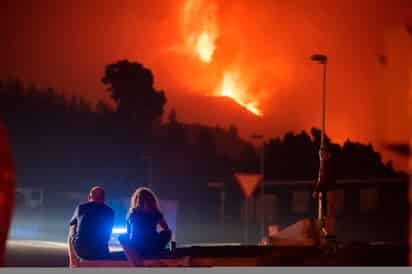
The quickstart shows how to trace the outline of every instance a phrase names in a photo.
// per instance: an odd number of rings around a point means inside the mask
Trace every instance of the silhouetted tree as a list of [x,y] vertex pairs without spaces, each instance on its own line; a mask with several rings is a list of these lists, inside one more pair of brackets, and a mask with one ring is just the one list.
[[[320,142],[321,131],[315,128],[311,128],[312,138],[303,130],[299,135],[289,132],[284,135],[283,139],[277,138],[270,140],[267,145],[265,151],[265,175],[272,179],[285,179],[292,180],[301,179],[305,180],[310,179],[314,179],[317,175],[319,164],[319,157],[318,153]],[[353,179],[360,179],[393,176],[402,176],[402,173],[396,173],[390,164],[384,164],[379,153],[375,151],[369,143],[368,145],[346,141],[343,146],[331,142],[329,137],[325,135],[325,143],[330,149],[337,167],[336,170],[336,176],[340,179],[352,178]]]
[[92,109],[90,103],[86,101],[83,97],[80,97],[78,103],[78,111],[86,113],[90,113]]
[[113,112],[113,111],[110,105],[105,102],[101,100],[99,100],[96,104],[96,112],[103,115],[107,115]]
[[172,109],[169,114],[168,116],[168,120],[166,126],[167,133],[167,137],[168,139],[164,141],[167,142],[171,145],[181,145],[186,143],[186,137],[184,125],[179,122],[177,118],[177,114],[175,109]]
[[160,119],[163,113],[163,109],[166,102],[165,92],[154,89],[154,81],[152,72],[141,64],[124,60],[123,60],[116,63],[110,64],[106,66],[104,78],[103,76],[102,81],[107,87],[107,89],[117,105],[117,112],[122,117],[145,124],[156,122],[160,123]]
[[168,124],[171,125],[176,125],[178,124],[176,110],[173,108],[170,112],[168,118]]
[[[315,128],[311,128],[311,134],[313,138],[313,141],[318,151],[319,147],[320,149],[321,135],[322,133],[320,129]],[[331,143],[331,141],[329,137],[325,133],[325,141],[324,139],[325,145],[330,145]]]
[[232,124],[229,128],[229,134],[233,140],[235,140],[239,138],[239,133],[237,127],[233,125]]

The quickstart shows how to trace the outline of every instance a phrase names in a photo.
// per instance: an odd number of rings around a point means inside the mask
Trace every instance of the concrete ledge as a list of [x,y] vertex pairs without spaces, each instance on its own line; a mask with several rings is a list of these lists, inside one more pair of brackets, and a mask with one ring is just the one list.
[[129,261],[121,260],[123,261],[117,260],[81,260],[75,265],[71,268],[84,267],[182,267],[186,266],[186,267],[190,266],[190,258],[185,258],[183,259],[147,259],[141,260],[141,265],[135,265]]
[[243,257],[234,257],[232,258],[192,258],[191,261],[191,266],[204,267],[226,267],[231,266],[235,267],[246,266],[258,266],[258,258],[256,257],[251,257],[247,258]]
[[84,260],[80,259],[76,264],[70,266],[71,268],[84,267],[129,267],[133,266],[128,262],[130,261],[110,260]]

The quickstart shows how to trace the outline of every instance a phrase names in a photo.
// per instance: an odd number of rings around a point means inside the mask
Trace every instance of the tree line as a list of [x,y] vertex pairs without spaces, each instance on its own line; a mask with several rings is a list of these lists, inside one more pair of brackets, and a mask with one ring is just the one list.
[[[178,157],[174,154],[185,155],[198,164],[193,170],[211,180],[226,176],[236,171],[247,172],[257,172],[259,168],[259,153],[252,144],[241,138],[236,127],[223,128],[218,126],[213,127],[199,124],[186,124],[179,121],[177,112],[173,108],[163,123],[164,107],[167,102],[165,91],[154,89],[154,78],[151,70],[136,62],[122,61],[107,65],[101,81],[112,99],[110,103],[99,100],[94,106],[86,98],[65,95],[52,88],[38,88],[33,84],[25,85],[20,79],[9,79],[0,81],[0,113],[10,129],[14,143],[24,143],[25,138],[33,138],[48,139],[44,145],[64,147],[64,144],[75,143],[84,146],[99,143],[106,147],[123,145],[131,147],[134,155],[156,155],[156,159]],[[265,178],[271,180],[313,179],[317,176],[318,162],[318,150],[320,139],[320,130],[313,127],[310,133],[303,131],[299,133],[287,132],[284,136],[271,138],[265,145]],[[337,177],[342,178],[363,178],[397,176],[403,176],[394,170],[391,163],[384,163],[379,153],[370,145],[348,140],[343,145],[335,144],[327,137],[326,142],[332,149],[337,165]]]

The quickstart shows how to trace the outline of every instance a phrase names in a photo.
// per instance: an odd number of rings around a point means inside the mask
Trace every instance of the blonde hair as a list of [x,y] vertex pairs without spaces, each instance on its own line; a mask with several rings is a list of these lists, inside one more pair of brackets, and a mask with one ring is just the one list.
[[133,210],[137,208],[143,208],[147,210],[152,213],[157,212],[161,212],[160,209],[159,202],[156,196],[153,191],[148,188],[144,187],[139,187],[141,188],[136,189],[131,198],[130,202],[129,215]]

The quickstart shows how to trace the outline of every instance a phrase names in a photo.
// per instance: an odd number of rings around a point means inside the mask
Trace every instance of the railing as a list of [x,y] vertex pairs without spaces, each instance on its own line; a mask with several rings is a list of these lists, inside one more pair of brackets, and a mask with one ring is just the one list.
[[[358,183],[363,184],[378,183],[382,184],[383,183],[403,183],[407,184],[408,182],[408,178],[369,178],[367,179],[339,179],[335,182],[339,185],[340,184],[347,184]],[[315,179],[311,180],[288,180],[270,181],[266,181],[264,182],[265,186],[280,186],[301,185],[314,185]]]

